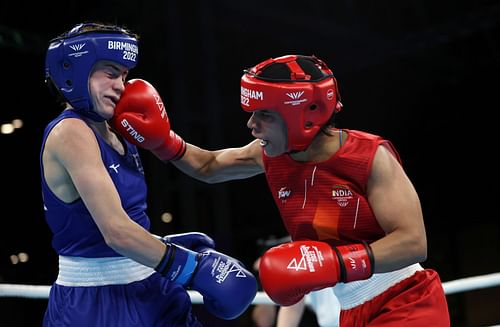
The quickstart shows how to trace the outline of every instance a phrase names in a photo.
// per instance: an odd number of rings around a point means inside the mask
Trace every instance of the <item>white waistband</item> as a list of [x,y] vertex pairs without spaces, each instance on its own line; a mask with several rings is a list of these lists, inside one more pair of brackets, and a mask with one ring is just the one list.
[[420,264],[417,263],[401,269],[392,272],[375,274],[367,280],[355,281],[347,283],[339,283],[334,287],[334,291],[340,303],[342,310],[350,309],[372,299],[397,283],[413,275],[418,271],[423,270]]
[[59,256],[59,274],[56,283],[65,286],[99,286],[125,284],[145,279],[154,273],[154,269],[143,265],[126,257],[85,258],[83,257]]

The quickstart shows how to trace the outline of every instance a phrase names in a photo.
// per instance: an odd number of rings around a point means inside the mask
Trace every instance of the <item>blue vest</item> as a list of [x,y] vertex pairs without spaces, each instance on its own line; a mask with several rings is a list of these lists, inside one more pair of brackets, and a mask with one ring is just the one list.
[[[62,201],[50,190],[44,177],[42,156],[48,134],[57,123],[66,118],[83,118],[73,110],[65,110],[56,118],[48,124],[44,131],[40,159],[42,194],[44,202],[45,218],[53,234],[52,245],[59,255],[89,257],[100,257],[121,256],[108,246],[89,212],[81,198],[71,203],[66,203]],[[147,189],[145,181],[143,168],[136,147],[124,140],[127,152],[122,156],[110,146],[106,142],[100,135],[94,132],[100,148],[102,160],[119,194],[123,208],[131,219],[146,229],[150,229],[150,221],[145,212],[146,208]]]

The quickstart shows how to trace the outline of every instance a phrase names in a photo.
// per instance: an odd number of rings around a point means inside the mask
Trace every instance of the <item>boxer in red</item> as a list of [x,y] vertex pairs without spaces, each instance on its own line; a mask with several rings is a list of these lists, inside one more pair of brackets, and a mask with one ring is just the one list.
[[[212,183],[245,178],[264,173],[292,242],[272,248],[263,255],[260,264],[260,276],[264,290],[279,305],[291,305],[299,301],[309,292],[332,286],[341,305],[340,326],[449,326],[450,322],[446,299],[438,273],[419,264],[427,259],[426,233],[418,194],[404,170],[398,154],[390,141],[379,136],[356,130],[339,129],[334,126],[335,115],[342,109],[337,82],[332,72],[323,61],[313,56],[287,55],[277,58],[270,58],[245,71],[241,79],[241,107],[252,115],[247,124],[256,140],[243,147],[209,151],[185,142],[165,124],[151,124],[162,119],[163,111],[149,112],[148,107],[136,114],[132,128],[127,130],[121,127],[121,133],[133,143],[150,150],[165,161],[173,157],[179,159],[171,162],[185,173],[200,180]],[[115,113],[115,125],[120,129],[124,117],[130,117],[127,107],[118,104]],[[135,142],[130,129],[148,137],[146,142]],[[127,86],[122,99],[126,99]]]

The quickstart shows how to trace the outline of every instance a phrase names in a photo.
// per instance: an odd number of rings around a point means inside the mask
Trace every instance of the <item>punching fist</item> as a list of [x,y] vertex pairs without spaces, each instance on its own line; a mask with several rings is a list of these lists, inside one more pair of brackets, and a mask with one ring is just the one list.
[[298,302],[309,292],[333,286],[339,282],[347,282],[370,278],[373,272],[373,256],[368,244],[355,244],[331,248],[327,243],[315,241],[297,241],[280,245],[270,249],[261,257],[259,269],[260,279],[264,290],[275,303],[285,306],[293,305]]
[[137,146],[151,151],[160,159],[165,161],[178,159],[182,157],[186,149],[186,145],[183,139],[170,129],[170,124],[164,104],[160,96],[156,90],[151,84],[144,80],[138,79],[134,79],[126,82],[125,87],[120,99],[115,108],[114,115],[110,121],[111,126],[131,143]]
[[236,318],[244,312],[252,302],[257,292],[257,280],[238,260],[214,250],[198,253],[172,243],[167,245],[165,255],[155,269],[173,282],[198,291],[203,297],[204,305],[208,311],[219,318],[228,320]]

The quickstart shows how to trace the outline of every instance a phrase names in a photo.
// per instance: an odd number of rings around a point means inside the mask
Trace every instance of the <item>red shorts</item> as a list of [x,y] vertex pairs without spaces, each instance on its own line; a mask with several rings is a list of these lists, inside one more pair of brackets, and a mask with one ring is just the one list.
[[383,327],[391,326],[418,327],[426,326],[441,327],[450,327],[450,321],[446,297],[438,274],[434,270],[427,269],[415,272],[415,274],[391,287],[381,294],[359,306],[346,310],[342,310],[340,316],[340,326],[359,327]]

